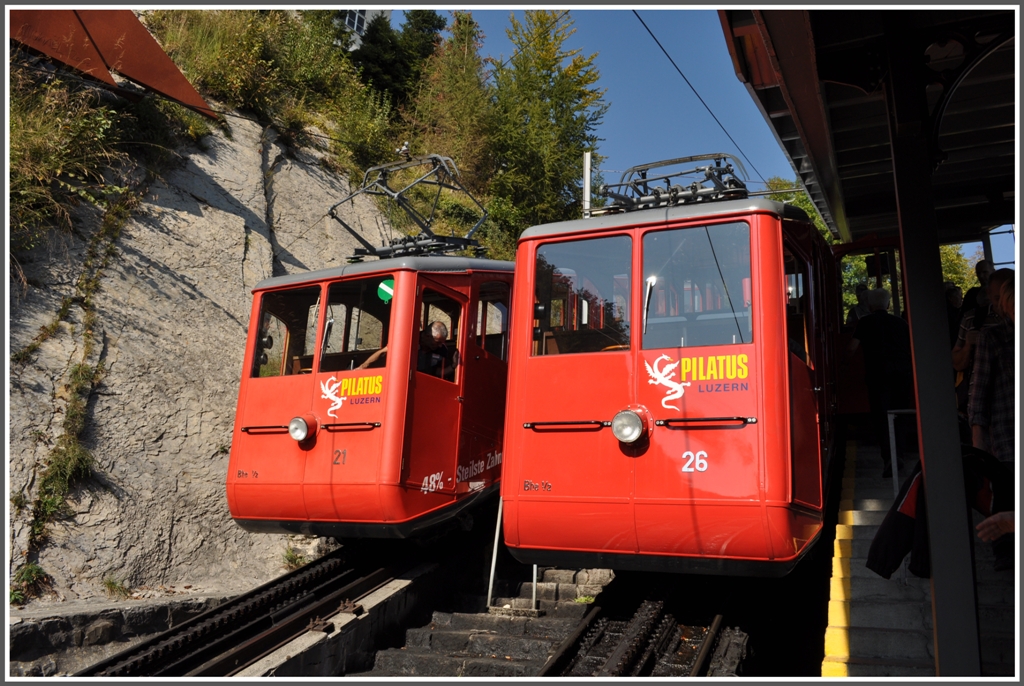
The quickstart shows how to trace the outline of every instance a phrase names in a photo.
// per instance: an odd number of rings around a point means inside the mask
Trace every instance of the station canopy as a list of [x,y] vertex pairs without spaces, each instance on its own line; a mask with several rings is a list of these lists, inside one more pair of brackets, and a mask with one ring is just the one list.
[[[737,74],[746,85],[830,230],[845,243],[875,234],[881,237],[899,235],[886,91],[890,69],[909,69],[925,90],[928,111],[925,118],[932,168],[931,182],[940,244],[976,240],[992,228],[1016,222],[1014,200],[1016,183],[1015,132],[1016,88],[1015,11],[994,9],[900,11],[901,28],[894,33],[891,10],[845,10],[721,10],[720,17]],[[910,41],[920,61],[913,65],[890,60],[891,41]]]

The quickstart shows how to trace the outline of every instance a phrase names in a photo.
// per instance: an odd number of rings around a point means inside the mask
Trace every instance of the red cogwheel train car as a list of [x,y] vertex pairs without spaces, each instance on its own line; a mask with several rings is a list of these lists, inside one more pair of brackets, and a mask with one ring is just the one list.
[[[715,182],[707,196],[699,185],[658,188],[648,172],[661,163],[640,168],[633,198],[608,193],[623,204],[599,217],[532,227],[519,240],[514,295],[502,497],[504,539],[512,554],[522,562],[569,567],[602,567],[695,573],[781,576],[792,569],[821,533],[823,520],[823,482],[828,472],[834,404],[832,341],[838,330],[835,265],[828,247],[802,209],[765,199],[753,198],[721,167],[697,168]],[[727,157],[719,155],[668,161],[680,162]]]
[[497,489],[501,471],[512,262],[448,256],[415,256],[380,260],[265,280],[256,286],[229,462],[227,498],[233,520],[249,532],[298,533],[345,538],[406,538],[455,517]]

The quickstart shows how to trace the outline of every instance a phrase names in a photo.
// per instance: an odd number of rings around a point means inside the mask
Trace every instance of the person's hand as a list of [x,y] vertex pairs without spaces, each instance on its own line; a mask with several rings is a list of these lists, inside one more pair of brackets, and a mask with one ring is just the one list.
[[1015,528],[1013,511],[1007,511],[994,514],[978,524],[976,528],[978,536],[982,541],[993,541],[1005,534],[1014,532]]
[[452,363],[453,367],[457,367],[460,362],[460,355],[458,350],[456,349],[453,353],[452,359]]
[[365,369],[371,364],[375,362],[379,357],[387,352],[387,346],[385,346],[369,356],[361,365],[359,365],[358,369]]

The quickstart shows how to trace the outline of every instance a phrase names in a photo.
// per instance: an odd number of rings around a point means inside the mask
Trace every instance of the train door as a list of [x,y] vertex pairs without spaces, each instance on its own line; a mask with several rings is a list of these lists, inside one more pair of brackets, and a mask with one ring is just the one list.
[[[255,511],[263,513],[266,518],[303,519],[307,517],[302,490],[308,452],[288,434],[288,424],[292,418],[310,413],[315,381],[312,373],[321,301],[321,286],[316,285],[279,291],[262,292],[259,301],[260,311],[251,366],[242,410],[239,443],[232,451],[236,457],[230,477],[235,483],[235,501],[240,512]],[[248,484],[260,487],[250,496],[246,488]],[[268,483],[271,473],[276,483]],[[268,501],[267,493],[275,493]]]
[[474,286],[469,325],[470,333],[465,342],[465,366],[464,391],[457,474],[457,492],[461,493],[480,489],[496,481],[501,474],[502,444],[508,369],[509,314],[510,290],[508,281],[495,279],[493,275],[477,276]]
[[420,276],[417,293],[416,321],[411,330],[418,339],[412,343],[409,392],[402,473],[406,486],[424,493],[454,494],[456,489],[457,454],[465,372],[463,361],[465,354],[465,327],[467,298],[462,294],[426,277]]
[[[640,313],[633,319],[641,331],[634,375],[638,402],[651,413],[654,425],[649,447],[639,447],[635,460],[635,524],[640,551],[658,554],[723,555],[763,554],[765,544],[761,517],[758,425],[746,419],[756,417],[759,400],[754,342],[754,301],[751,227],[746,221],[654,230],[641,235]],[[750,521],[743,533],[734,536],[739,520]]]
[[516,386],[528,388],[514,414],[525,421],[508,429],[515,435],[506,442],[521,464],[513,486],[519,492],[515,515],[522,540],[543,540],[548,547],[635,554],[636,541],[631,504],[634,454],[617,441],[605,423],[634,399],[630,346],[631,320],[632,238],[625,234],[590,239],[539,244],[532,264],[533,276],[533,339],[529,355],[517,356]]
[[393,275],[385,275],[345,280],[329,284],[323,320],[314,404],[322,423],[320,454],[307,467],[305,493],[310,518],[317,519],[356,521],[370,517],[380,508],[377,485],[382,451],[383,432],[380,428],[383,419],[387,384],[388,354],[376,354],[388,345],[395,280]]
[[794,244],[784,239],[784,262],[786,291],[784,295],[786,302],[786,333],[789,351],[788,358],[791,460],[792,470],[792,502],[816,508],[821,508],[821,472],[818,395],[816,383],[818,347],[814,330],[813,308],[814,286],[810,278],[812,273],[808,260]]

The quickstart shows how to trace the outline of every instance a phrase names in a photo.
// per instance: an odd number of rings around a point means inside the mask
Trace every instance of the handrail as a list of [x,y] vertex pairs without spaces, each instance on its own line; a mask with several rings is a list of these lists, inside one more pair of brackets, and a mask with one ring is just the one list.
[[744,417],[737,416],[733,417],[707,417],[679,418],[661,419],[655,420],[655,425],[670,427],[674,424],[679,423],[698,423],[711,424],[729,422],[738,422],[742,425],[753,424],[757,423],[757,417]]

